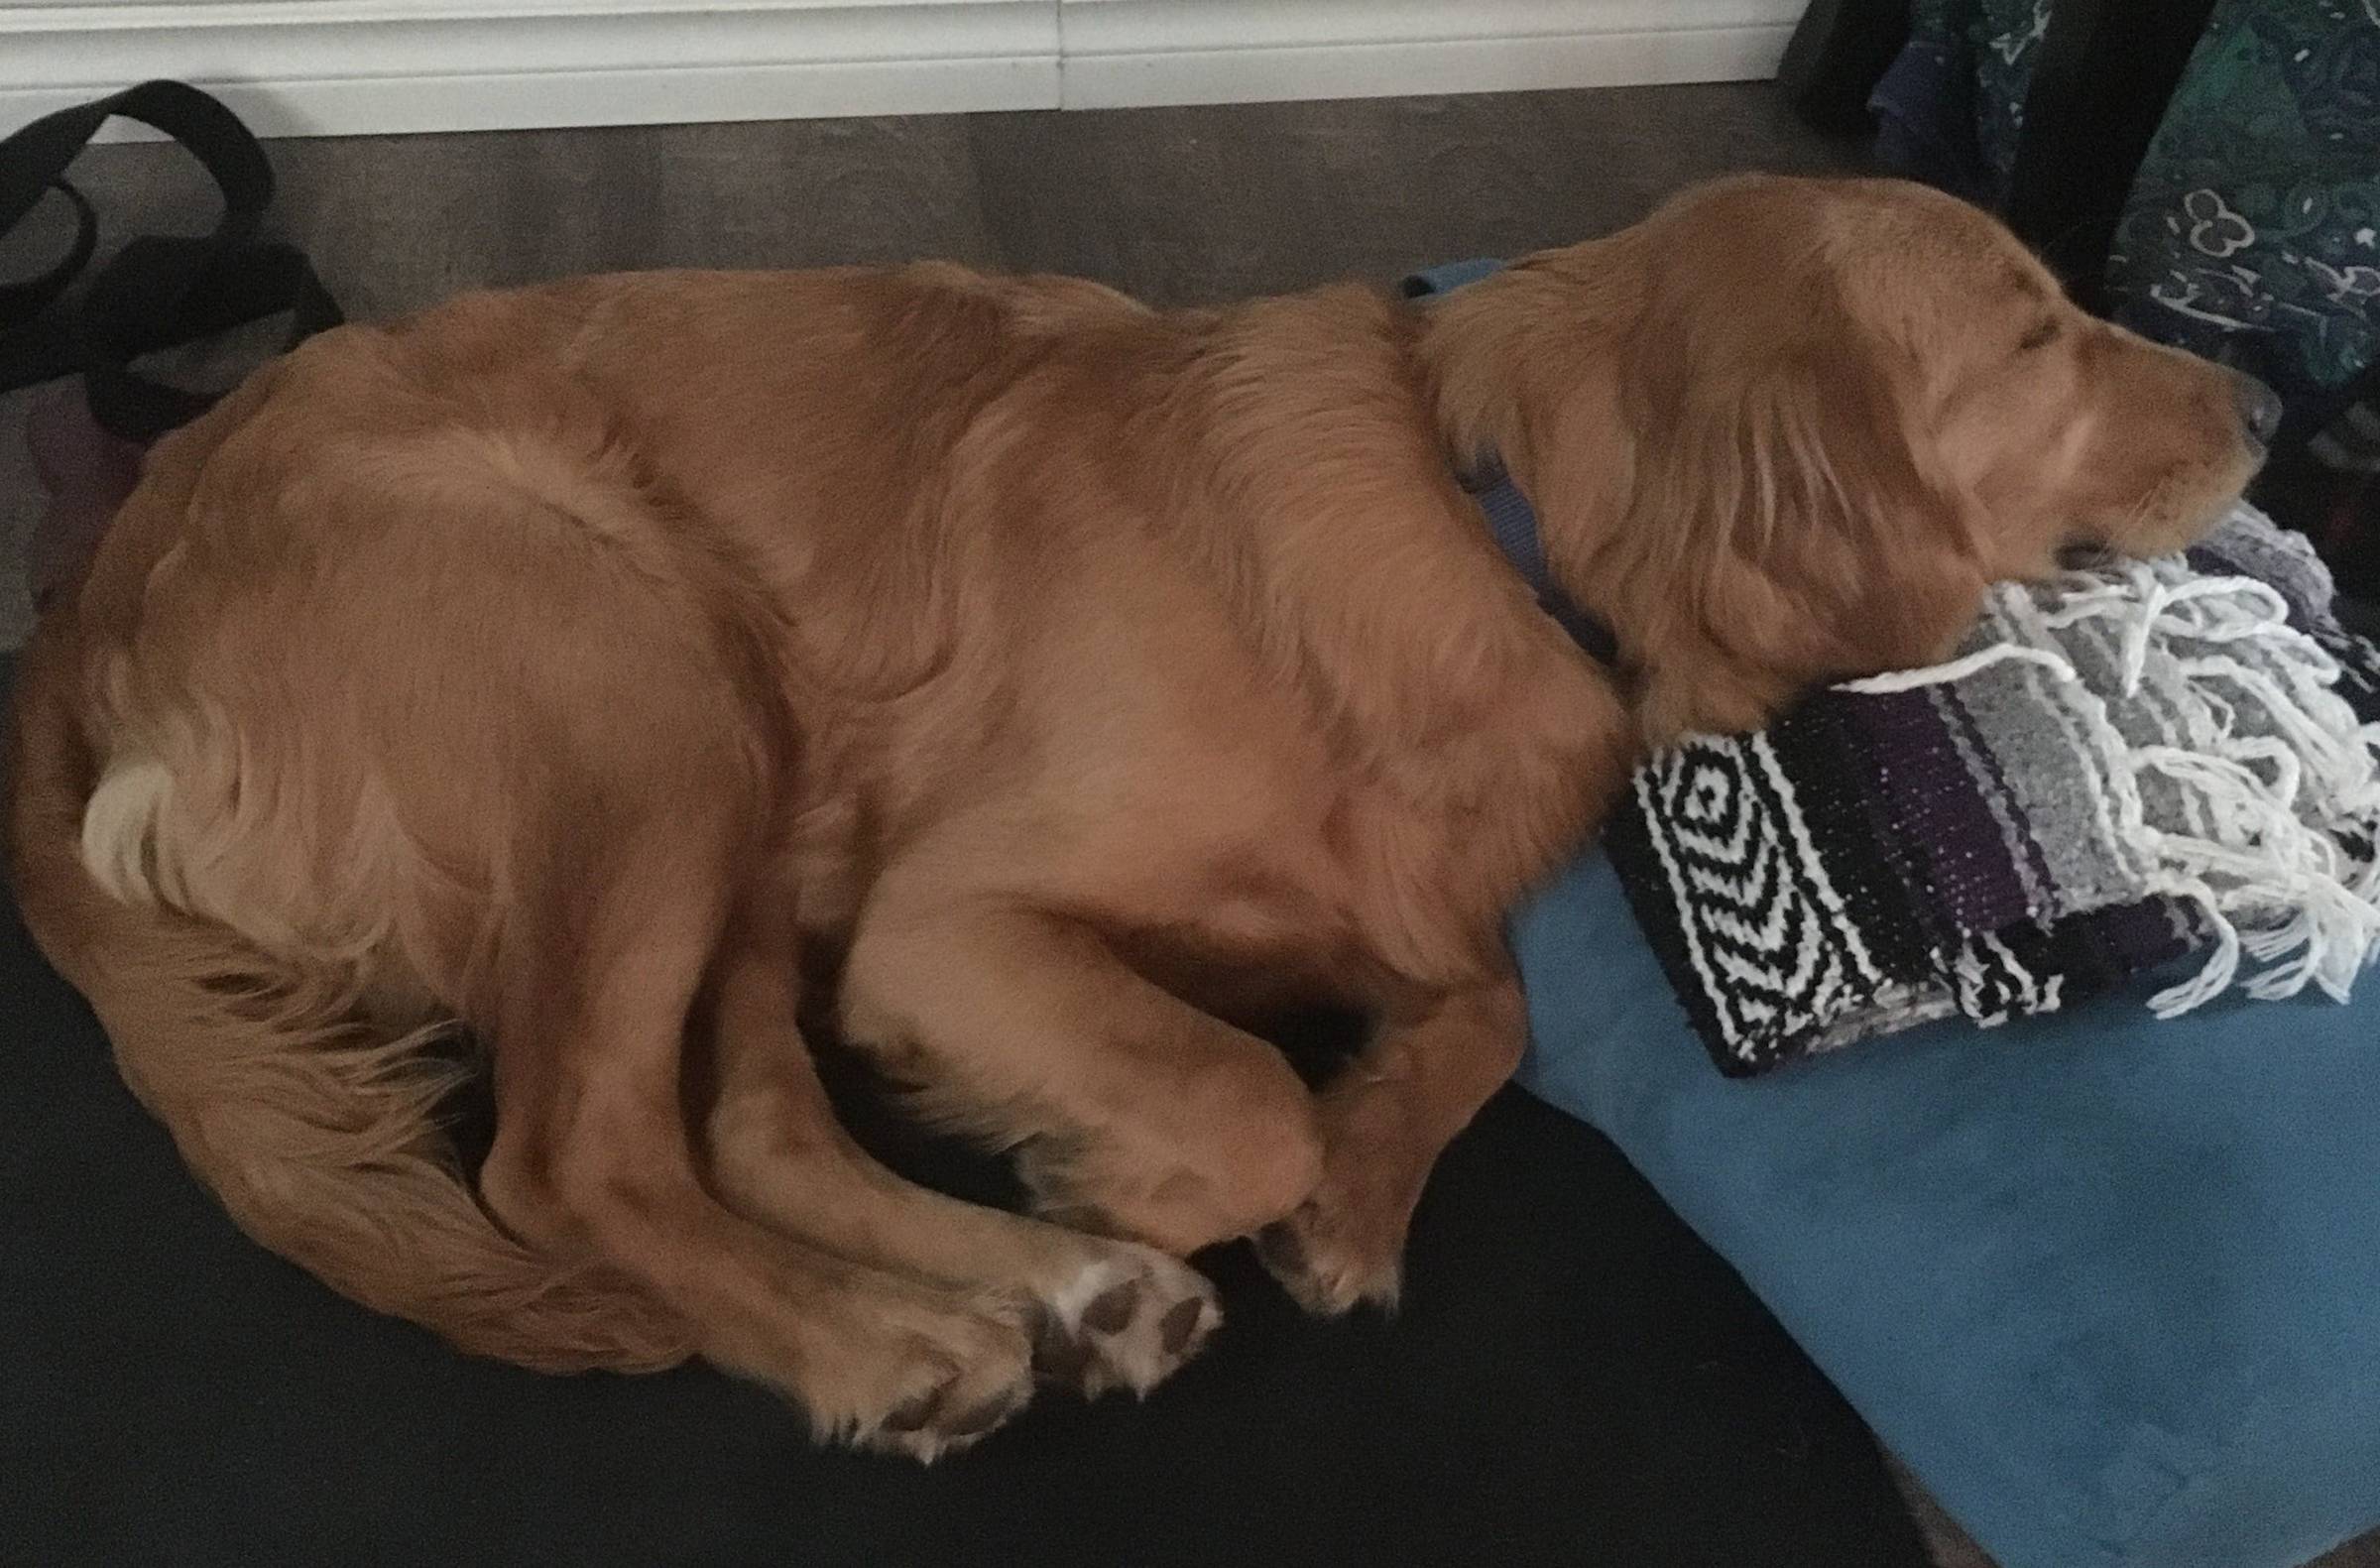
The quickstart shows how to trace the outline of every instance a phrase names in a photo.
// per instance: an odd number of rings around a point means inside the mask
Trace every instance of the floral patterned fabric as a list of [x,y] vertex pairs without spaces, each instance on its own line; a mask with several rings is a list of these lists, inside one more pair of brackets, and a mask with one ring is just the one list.
[[2007,193],[2024,125],[2025,106],[2041,41],[2047,36],[2053,0],[1913,0],[1909,44],[1893,69],[1878,86],[1874,106],[1885,123],[1884,159],[1912,176],[1955,189],[1986,204],[1997,205]]
[[2151,335],[2238,365],[2269,381],[2296,407],[2345,387],[2380,359],[2380,0],[2221,0],[2170,104],[2122,218],[2108,266],[2121,319]]
[[2053,0],[1967,0],[1964,8],[1973,13],[1966,21],[1967,40],[1973,49],[1978,89],[1975,113],[1977,139],[1985,165],[1992,175],[1995,190],[2004,196],[2011,181],[2025,121],[2025,105],[2041,44],[2048,30]]

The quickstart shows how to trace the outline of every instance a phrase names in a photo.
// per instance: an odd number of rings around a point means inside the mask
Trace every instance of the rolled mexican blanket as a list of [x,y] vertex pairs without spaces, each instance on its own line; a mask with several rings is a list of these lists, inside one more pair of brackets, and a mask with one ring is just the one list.
[[1724,1071],[1754,1074],[1804,1055],[1955,1014],[1984,1025],[2061,1007],[2185,960],[2150,1006],[2162,1018],[2238,987],[2258,999],[2293,995],[2310,985],[2340,1001],[2380,948],[2380,651],[2333,620],[2329,576],[2305,543],[2244,505],[2189,556],[2115,564],[2040,585],[1995,587],[1977,627],[1952,663],[1824,690],[1757,735],[1693,738],[1642,767],[1605,837],[1623,886],[1697,1030]]

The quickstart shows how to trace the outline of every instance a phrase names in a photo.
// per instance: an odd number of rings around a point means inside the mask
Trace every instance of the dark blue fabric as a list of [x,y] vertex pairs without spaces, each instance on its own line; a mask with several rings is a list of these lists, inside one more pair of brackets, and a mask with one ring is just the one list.
[[1911,9],[1909,42],[1874,87],[1868,104],[1877,121],[1877,156],[1886,169],[1997,207],[2010,193],[2029,93],[2050,15],[2050,0],[1916,0]]
[[1877,1432],[2003,1568],[2290,1568],[2380,1521],[2380,974],[2366,974],[2353,1004],[2227,1002],[2161,1024],[2128,996],[1983,1032],[1958,1021],[1752,1080],[1726,1079],[1712,1068],[1604,858],[1577,864],[1514,924],[1534,1035],[1521,1083],[1608,1135],[1694,1228],[1730,1261]]
[[1982,202],[1991,196],[1975,135],[1972,80],[1965,56],[1943,38],[1920,32],[1913,38],[1874,86],[1868,106],[1876,122],[1875,156],[1885,169]]

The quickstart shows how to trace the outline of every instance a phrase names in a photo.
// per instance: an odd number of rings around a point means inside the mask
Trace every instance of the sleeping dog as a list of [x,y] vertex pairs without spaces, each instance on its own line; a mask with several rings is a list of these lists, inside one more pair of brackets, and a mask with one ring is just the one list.
[[[1000,1424],[1043,1383],[1145,1390],[1197,1350],[1219,1317],[1191,1251],[1252,1234],[1281,1281],[1318,1313],[1394,1297],[1406,1223],[1436,1155],[1516,1064],[1524,1011],[1499,930],[1514,901],[1584,843],[1643,749],[1688,731],[1755,727],[1807,683],[1934,660],[1959,640],[1991,579],[2044,575],[2068,546],[2171,550],[2221,513],[2259,462],[2270,393],[2082,314],[1993,219],[1917,186],[1748,178],[1690,192],[1617,237],[1538,254],[1439,302],[1345,286],[1219,309],[1157,312],[1089,282],[910,269],[595,278],[495,295],[312,339],[167,440],[41,622],[20,682],[11,839],[28,921],[109,1029],[125,1076],[247,1231],[357,1299],[529,1366],[650,1368],[696,1354],[783,1390],[825,1434],[928,1458]],[[1034,1217],[959,1203],[889,1174],[836,1125],[803,1039],[820,1020],[873,1056],[928,1116],[1016,1154]],[[1461,479],[1494,464],[1530,502],[1552,587],[1612,634],[1608,663],[1583,654],[1495,546]],[[1363,1009],[1369,1038],[1318,1093],[1235,1020],[1296,998]],[[497,1107],[493,1151],[463,1170],[439,1124],[462,1034],[483,1046]]]

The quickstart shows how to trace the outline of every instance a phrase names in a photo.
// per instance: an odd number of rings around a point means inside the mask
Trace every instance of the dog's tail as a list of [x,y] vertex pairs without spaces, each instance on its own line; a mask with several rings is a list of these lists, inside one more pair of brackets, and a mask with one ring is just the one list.
[[27,652],[16,700],[10,856],[24,916],[45,954],[95,1008],[132,1091],[171,1131],[183,1156],[250,1236],[364,1304],[425,1325],[462,1349],[544,1370],[653,1370],[682,1361],[690,1351],[682,1325],[622,1277],[546,1258],[506,1235],[480,1205],[440,1120],[442,1104],[468,1070],[423,1048],[437,1030],[375,1027],[334,985],[288,969],[226,927],[158,905],[113,899],[85,869],[79,845],[95,768],[72,710],[73,687],[60,630],[46,623]]

